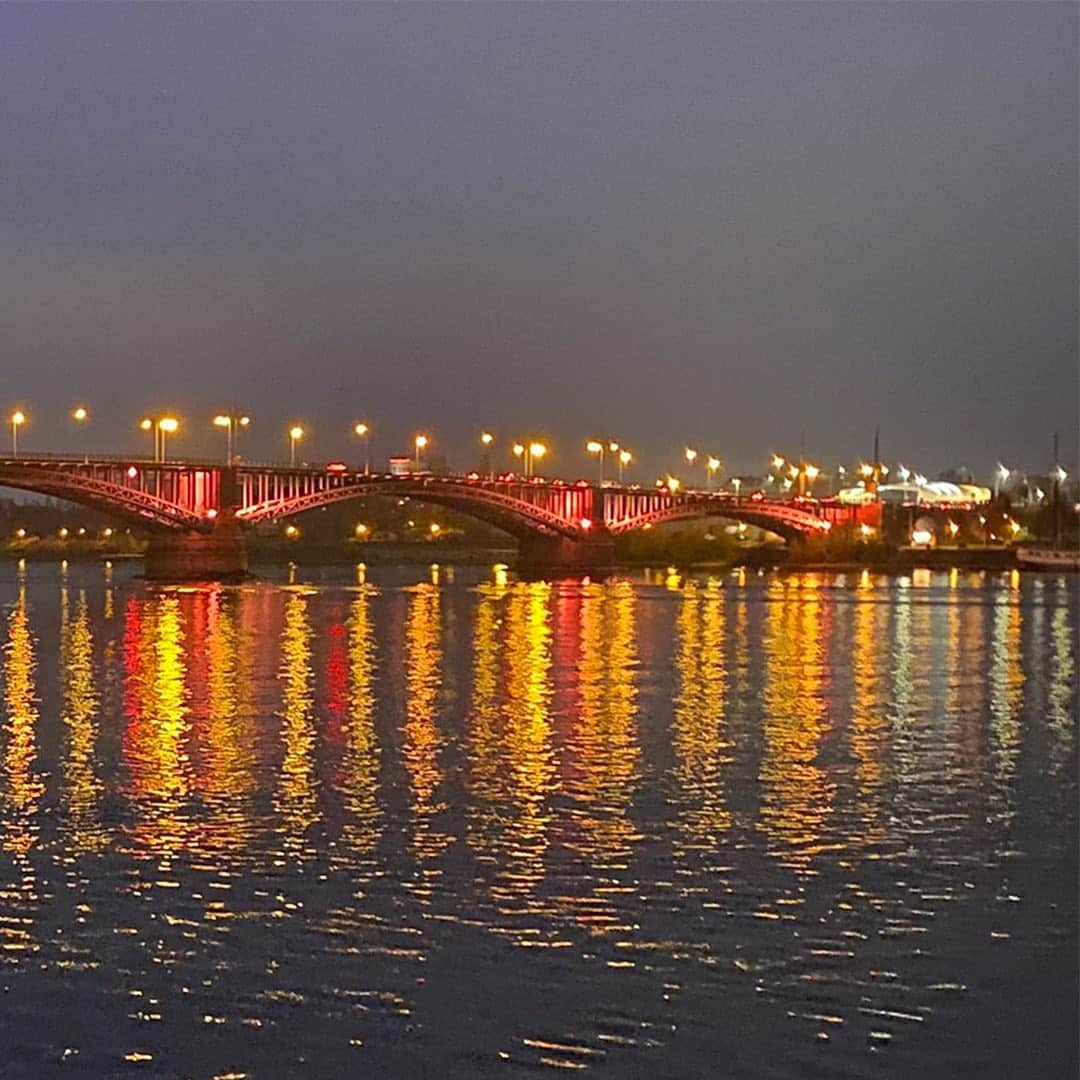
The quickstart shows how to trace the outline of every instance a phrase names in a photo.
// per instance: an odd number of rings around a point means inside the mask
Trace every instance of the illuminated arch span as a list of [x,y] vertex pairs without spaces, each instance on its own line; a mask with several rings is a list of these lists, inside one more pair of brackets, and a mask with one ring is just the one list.
[[614,534],[628,533],[649,526],[714,517],[719,517],[747,524],[773,533],[787,540],[799,540],[828,532],[831,523],[808,510],[795,506],[765,501],[758,502],[721,495],[686,495],[668,497],[672,500],[643,513],[608,522],[608,528]]
[[[360,478],[319,491],[247,505],[237,512],[237,519],[250,525],[291,516],[313,509],[353,499],[376,496],[403,498],[445,507],[462,513],[500,529],[517,538],[539,534],[581,539],[586,535],[579,518],[573,518],[536,502],[531,502],[488,485],[429,477],[409,479]],[[551,492],[574,492],[573,488],[537,488],[537,499],[551,497]]]
[[135,525],[159,531],[207,530],[212,523],[183,507],[136,488],[105,479],[74,467],[65,468],[61,465],[48,465],[0,463],[0,486],[42,494],[86,506]]

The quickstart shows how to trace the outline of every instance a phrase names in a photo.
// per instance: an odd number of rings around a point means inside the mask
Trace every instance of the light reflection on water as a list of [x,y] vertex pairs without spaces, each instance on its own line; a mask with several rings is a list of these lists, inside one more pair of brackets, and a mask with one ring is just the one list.
[[482,581],[450,568],[327,576],[314,585],[295,567],[287,584],[153,590],[118,570],[32,568],[0,577],[4,642],[0,742],[0,970],[7,993],[0,1029],[5,1075],[37,1077],[60,1062],[74,1075],[109,1076],[134,1066],[151,1075],[338,1075],[366,1067],[387,1075],[497,1075],[538,1066],[607,1069],[614,1075],[714,1076],[718,1059],[732,1075],[868,1074],[882,1067],[938,1075],[1021,1062],[1029,1075],[1053,1075],[1074,1062],[1075,1007],[1011,1023],[1012,997],[1076,1002],[1076,579],[969,574],[656,576],[643,581],[513,582],[502,567]]

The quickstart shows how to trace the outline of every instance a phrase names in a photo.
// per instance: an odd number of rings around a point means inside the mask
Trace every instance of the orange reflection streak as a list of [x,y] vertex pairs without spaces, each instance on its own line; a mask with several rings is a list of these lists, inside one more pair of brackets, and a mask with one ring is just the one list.
[[831,811],[836,787],[823,769],[816,764],[827,716],[822,691],[825,654],[822,627],[822,600],[818,594],[819,580],[812,574],[770,583],[764,634],[765,677],[763,694],[765,747],[759,775],[763,788],[759,825],[770,838],[770,850],[795,868],[806,871],[809,861],[818,853],[822,826]]
[[503,891],[510,894],[529,896],[544,876],[544,857],[551,814],[547,802],[555,776],[549,712],[552,692],[549,675],[551,667],[549,609],[551,586],[544,583],[517,583],[512,590],[507,615],[506,650],[507,672],[506,738],[509,760],[509,797],[505,821],[507,865],[501,875]]
[[343,829],[343,841],[351,853],[365,855],[374,852],[379,838],[381,813],[378,800],[380,753],[374,722],[375,708],[375,641],[368,600],[376,591],[372,586],[363,586],[356,595],[351,606],[348,629],[348,674],[349,686],[348,709],[344,732],[345,742],[340,786],[348,819]]
[[281,644],[281,664],[278,676],[282,683],[281,732],[284,751],[275,805],[281,815],[286,850],[295,856],[305,853],[307,830],[318,820],[317,791],[314,756],[315,740],[312,697],[311,634],[307,597],[302,591],[292,590],[286,596]]
[[63,707],[62,717],[66,734],[61,770],[61,797],[65,812],[64,829],[72,850],[77,853],[98,850],[108,842],[99,820],[99,808],[103,786],[95,771],[95,749],[98,732],[97,721],[98,698],[94,683],[93,642],[85,590],[79,590],[75,614],[71,617],[68,590],[63,587],[61,594],[60,658]]
[[673,717],[674,733],[676,797],[681,806],[679,822],[686,848],[711,849],[731,826],[732,816],[726,805],[723,770],[730,762],[730,743],[725,736],[725,711],[728,677],[725,656],[725,596],[718,582],[711,579],[703,589],[689,582],[683,592],[677,623],[677,647],[675,665],[680,683]]
[[237,596],[215,588],[207,597],[204,650],[206,657],[206,717],[202,726],[197,784],[208,809],[206,843],[212,850],[236,852],[244,851],[253,834],[252,801],[256,786],[254,775],[254,735],[249,708],[242,697],[250,688],[252,681],[248,651],[241,647],[238,625]]
[[4,698],[7,712],[6,737],[3,749],[4,782],[3,799],[3,849],[18,857],[24,856],[35,846],[40,827],[36,820],[38,804],[45,789],[43,781],[33,768],[37,756],[36,727],[38,716],[36,703],[34,643],[28,617],[25,586],[20,585],[16,603],[9,614],[7,640],[4,647],[5,659]]
[[578,671],[578,715],[567,746],[568,766],[565,789],[576,805],[573,812],[576,830],[567,844],[587,857],[596,871],[625,870],[636,834],[628,813],[638,775],[639,751],[636,726],[635,645],[635,593],[628,581],[585,585],[580,612],[580,657]]
[[416,585],[410,597],[406,625],[407,694],[403,752],[404,763],[409,776],[415,822],[414,847],[421,860],[435,857],[451,839],[432,830],[430,819],[443,809],[436,801],[436,793],[442,778],[437,758],[442,742],[436,721],[441,680],[441,598],[439,588],[430,584]]
[[178,598],[174,595],[164,595],[144,600],[141,606],[133,599],[128,609],[129,624],[125,633],[125,654],[128,682],[125,695],[128,719],[123,751],[129,777],[129,792],[136,814],[131,835],[136,848],[166,853],[184,848],[190,837],[190,822],[184,806],[191,790],[191,769],[187,746],[188,726],[185,686],[184,640]]

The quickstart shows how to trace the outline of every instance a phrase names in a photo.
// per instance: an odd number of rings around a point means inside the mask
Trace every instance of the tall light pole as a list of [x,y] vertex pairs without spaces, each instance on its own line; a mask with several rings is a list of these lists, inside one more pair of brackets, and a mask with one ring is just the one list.
[[354,434],[358,436],[363,441],[364,449],[364,476],[370,475],[370,430],[369,425],[365,422],[361,421],[356,423],[354,427]]
[[547,451],[546,445],[538,441],[534,441],[529,444],[528,451],[528,472],[530,476],[535,470],[536,463],[546,455]]
[[422,453],[429,444],[429,440],[427,436],[421,433],[416,436],[414,440],[415,460],[415,471],[420,473],[421,459]]
[[303,427],[299,424],[295,424],[289,428],[288,433],[290,444],[290,467],[295,467],[296,461],[296,443],[303,438],[305,434]]
[[176,418],[169,416],[161,417],[157,422],[157,429],[160,434],[161,449],[160,450],[160,460],[163,464],[166,459],[166,436],[177,433],[179,426],[179,422]]
[[[89,412],[85,407],[80,405],[75,407],[70,415],[77,426],[82,427],[88,422],[89,416]],[[88,462],[88,454],[84,448],[84,463]]]
[[601,485],[603,485],[604,479],[604,456],[605,448],[602,442],[595,440],[590,440],[586,445],[586,452],[598,455],[599,461],[599,480]]
[[698,451],[691,447],[687,446],[684,451],[684,456],[692,473],[693,466],[698,456]]
[[487,431],[483,431],[480,436],[480,441],[484,449],[482,465],[484,472],[488,473],[489,480],[494,480],[494,474],[491,459],[491,447],[494,441],[494,435]]
[[620,450],[618,460],[618,480],[621,487],[623,481],[623,469],[633,461],[631,452],[624,448]]
[[225,430],[227,451],[226,462],[231,467],[234,463],[237,438],[240,428],[246,428],[250,423],[250,419],[247,415],[225,414],[219,414],[213,418],[214,425]]
[[715,474],[722,468],[722,461],[714,455],[710,455],[706,460],[707,480],[707,486],[711,491]]
[[16,408],[12,413],[10,417],[10,421],[12,434],[12,455],[17,457],[18,449],[18,430],[27,420],[25,413],[20,409]]

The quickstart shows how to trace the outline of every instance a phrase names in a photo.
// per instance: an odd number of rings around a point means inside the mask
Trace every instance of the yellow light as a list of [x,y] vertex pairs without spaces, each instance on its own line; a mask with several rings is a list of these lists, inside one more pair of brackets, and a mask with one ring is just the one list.
[[17,529],[15,534],[17,538],[21,539],[25,538],[26,534],[26,530],[21,527]]
[[1015,534],[1021,531],[1022,527],[1017,521],[1013,520],[1014,521],[1010,521],[1009,526],[1010,530]]
[[484,446],[490,446],[494,440],[494,436],[490,432],[484,431],[479,438]]
[[618,452],[620,448],[619,444],[615,441],[611,441],[608,446],[608,450],[613,453]]
[[778,455],[773,455],[771,461],[772,469],[779,471],[785,466],[785,459]]
[[167,434],[174,434],[178,429],[179,423],[176,418],[166,416],[158,420],[157,425],[159,429]]
[[873,528],[869,525],[865,523],[862,523],[859,530],[862,537],[867,538],[873,534]]
[[301,531],[294,525],[289,524],[285,529],[285,535],[291,539],[297,538]]
[[61,539],[65,539],[69,536],[69,531],[66,527],[62,527],[58,530],[58,534]]
[[807,465],[805,468],[805,473],[808,479],[812,481],[816,479],[820,473],[820,469],[814,465]]
[[586,445],[587,452],[591,453],[598,454],[603,452],[603,445],[599,442],[594,440],[588,442]]
[[113,535],[113,529],[110,527],[106,527],[103,531],[103,537],[108,538]]
[[244,416],[239,417],[239,423],[241,427],[247,427],[250,423],[250,417]]
[[515,456],[520,457],[525,453],[525,446],[520,443],[515,443],[512,448],[512,451]]
[[863,462],[860,466],[860,473],[865,477],[870,477],[873,473],[873,468],[870,464]]
[[670,492],[674,493],[678,491],[681,485],[681,483],[679,479],[673,476],[668,476],[666,482],[667,487]]
[[148,431],[152,429],[153,425],[153,421],[148,418],[143,418],[139,423],[140,429],[144,431]]
[[213,424],[221,428],[226,428],[230,426],[231,421],[229,416],[223,415],[218,415],[213,418]]
[[592,524],[592,520],[586,517],[582,517],[580,520],[580,525],[583,531],[587,531],[591,528]]
[[354,427],[354,433],[359,437],[363,437],[368,434],[369,428],[367,424],[363,422],[358,422]]
[[697,450],[690,447],[686,447],[684,452],[687,462],[691,464],[695,461],[698,455]]
[[530,444],[529,450],[532,457],[536,459],[542,458],[547,452],[547,447],[543,444],[538,442],[534,442]]
[[355,535],[358,537],[364,537],[368,535],[369,531],[369,527],[363,523],[358,523],[355,527]]
[[304,429],[298,424],[291,427],[288,433],[291,440],[300,440],[304,435]]
[[793,464],[789,468],[788,472],[790,477],[794,478],[798,476],[799,472],[799,467]]
[[429,441],[427,436],[423,434],[420,434],[415,437],[414,444],[417,450],[422,450],[427,446]]
[[710,456],[707,461],[707,467],[709,471],[715,473],[721,466],[721,460],[714,456]]
[[429,527],[429,530],[432,535],[438,535],[441,531],[441,527],[437,522],[432,522]]
[[77,422],[85,422],[88,418],[88,411],[85,407],[79,406],[72,411],[72,418]]
[[956,536],[959,531],[960,526],[957,522],[950,520],[947,524],[948,530],[951,536]]
[[11,414],[11,423],[16,426],[20,426],[26,422],[26,416],[21,410],[17,409]]
[[619,458],[621,464],[626,465],[630,463],[632,459],[632,454],[627,450],[621,450]]

